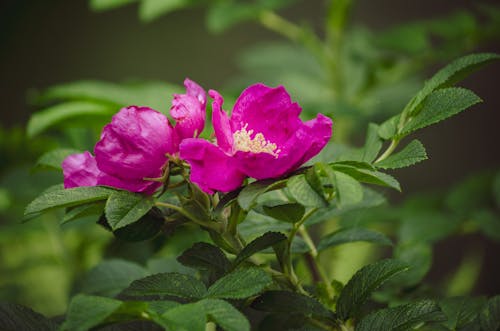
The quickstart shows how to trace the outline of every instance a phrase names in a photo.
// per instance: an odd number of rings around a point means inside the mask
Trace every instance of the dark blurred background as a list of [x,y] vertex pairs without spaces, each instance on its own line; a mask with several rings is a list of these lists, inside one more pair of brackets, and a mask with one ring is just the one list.
[[[13,0],[0,3],[0,74],[1,126],[5,128],[24,126],[30,115],[36,108],[30,105],[30,95],[34,89],[44,89],[52,85],[82,79],[96,79],[115,82],[131,79],[160,80],[180,84],[185,77],[190,77],[207,88],[220,88],[230,79],[238,75],[235,57],[246,47],[261,40],[280,40],[281,37],[251,22],[240,24],[220,34],[209,33],[206,28],[203,8],[180,10],[147,24],[141,23],[137,17],[137,7],[133,5],[102,13],[91,12],[87,0]],[[395,174],[401,182],[404,191],[403,195],[395,195],[394,200],[399,201],[404,194],[427,191],[449,186],[470,174],[485,169],[500,169],[500,91],[499,87],[500,63],[496,63],[474,74],[461,85],[476,92],[484,102],[453,118],[421,131],[417,136],[427,148],[429,160],[408,169],[399,170]],[[476,1],[458,0],[429,0],[411,1],[389,0],[358,0],[353,10],[352,21],[375,30],[380,30],[409,20],[441,17],[457,9],[471,9]],[[432,270],[430,277],[435,277],[461,261],[457,253],[477,241],[486,241],[485,264],[476,293],[489,295],[500,293],[500,267],[497,262],[500,246],[480,236],[462,236],[439,244],[434,262],[437,268]],[[321,1],[299,1],[294,5],[282,11],[282,15],[294,21],[309,20],[319,29],[324,15]],[[476,51],[500,52],[499,42],[489,42]],[[428,69],[428,76],[443,65]],[[357,139],[362,142],[364,130]],[[481,1],[493,4],[498,1]],[[170,101],[166,95],[165,104]]]

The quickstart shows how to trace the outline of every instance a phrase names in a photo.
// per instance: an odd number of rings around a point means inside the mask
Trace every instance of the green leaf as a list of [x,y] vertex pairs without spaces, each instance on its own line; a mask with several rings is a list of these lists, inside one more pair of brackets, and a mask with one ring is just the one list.
[[30,218],[36,216],[41,213],[57,208],[74,206],[92,202],[106,200],[114,191],[113,189],[102,187],[75,187],[77,188],[65,189],[57,189],[44,192],[30,203],[25,210],[25,218]]
[[230,267],[230,262],[220,248],[205,242],[194,243],[192,247],[184,251],[177,259],[183,265],[194,268],[204,270],[213,270],[216,276],[220,277],[228,271]]
[[416,96],[412,98],[412,99],[405,108],[404,112],[412,116],[416,110],[417,111],[422,102],[432,93],[436,90],[451,86],[466,77],[470,73],[478,69],[487,64],[499,59],[499,55],[491,53],[482,53],[480,54],[473,54],[462,57],[454,61],[439,71],[429,80],[425,84],[422,90],[418,92]]
[[386,140],[390,139],[396,135],[397,131],[397,127],[400,120],[400,116],[399,114],[390,118],[381,124],[378,131],[378,135],[382,138]]
[[74,120],[78,117],[85,116],[101,116],[110,117],[117,109],[110,106],[88,101],[74,101],[72,102],[67,102],[60,104],[38,111],[32,115],[27,124],[27,135],[31,138],[41,133],[49,128],[66,120]]
[[400,135],[406,135],[418,129],[420,129],[439,122],[456,114],[482,101],[478,96],[471,91],[463,88],[445,88],[433,92],[422,102],[420,111],[402,128]]
[[387,169],[395,169],[410,166],[417,163],[427,159],[428,158],[426,152],[425,148],[419,140],[413,140],[399,152],[390,156],[387,158],[375,164],[378,168]]
[[363,151],[362,161],[369,163],[373,162],[382,148],[383,143],[378,133],[380,128],[377,124],[370,123],[368,127],[367,134],[364,146]]
[[203,306],[206,315],[208,315],[209,319],[213,321],[225,331],[250,331],[250,324],[245,316],[239,311],[235,308],[229,303],[223,300],[213,299],[205,299],[200,302]]
[[360,183],[352,177],[348,175],[338,171],[333,171],[335,180],[335,188],[336,196],[338,203],[339,207],[344,207],[357,204],[362,201],[363,197],[363,189]]
[[370,170],[366,168],[362,168],[358,166],[352,166],[336,162],[331,164],[332,168],[336,171],[344,173],[355,179],[360,182],[378,185],[385,186],[401,191],[401,188],[399,183],[396,179],[389,175],[381,172]]
[[134,2],[139,1],[137,0],[90,0],[90,6],[92,10],[97,11],[104,11],[121,7]]
[[152,108],[164,112],[168,111],[168,105],[165,101],[165,96],[171,95],[175,93],[183,93],[183,89],[176,85],[160,82],[142,82],[122,84],[118,84],[100,81],[77,81],[52,87],[42,93],[38,98],[38,102],[52,102],[58,100],[67,100],[97,102],[113,108],[112,114],[120,109],[119,108],[131,105],[147,105]]
[[408,269],[408,265],[400,261],[391,259],[386,259],[366,266],[361,269],[350,279],[341,292],[337,302],[337,313],[342,320],[346,320],[351,317],[355,316],[361,307],[362,304],[369,298],[371,294],[385,282],[392,277]]
[[346,243],[363,241],[382,245],[392,245],[392,241],[388,237],[381,233],[364,228],[356,227],[352,227],[350,228],[343,228],[327,235],[322,238],[319,243],[317,247],[319,251],[326,249],[333,246],[340,245]]
[[269,191],[282,188],[285,186],[286,180],[281,180],[270,179],[258,181],[251,183],[243,188],[243,189],[239,194],[237,200],[240,206],[245,210],[250,210],[254,205],[257,198],[262,194]]
[[435,302],[428,300],[424,300],[422,301],[416,302],[394,307],[379,310],[364,317],[356,327],[356,331],[407,331],[412,330],[418,325],[428,322],[437,322],[445,320],[446,318],[439,307]]
[[155,296],[163,297],[170,296],[192,299],[197,299],[203,297],[207,292],[204,284],[200,281],[192,276],[178,273],[160,273],[136,280],[127,288],[121,294],[132,297]]
[[161,315],[161,320],[156,321],[168,330],[183,331],[205,331],[206,319],[206,315],[204,310],[204,306],[202,302],[194,302],[196,303],[183,304],[166,311],[165,313]]
[[182,8],[187,7],[194,2],[191,0],[141,0],[139,8],[139,15],[140,19],[144,22],[151,22],[159,17],[168,13]]
[[297,314],[303,314],[310,317],[315,317],[332,318],[334,314],[327,309],[318,301],[313,298],[298,293],[287,291],[276,291],[268,291],[259,296],[252,302],[251,307],[257,310],[276,313]]
[[208,290],[207,297],[213,298],[242,299],[258,294],[260,292],[266,287],[272,283],[271,277],[264,271],[258,268],[253,267],[251,268],[240,268],[221,278],[212,285]]
[[38,168],[46,168],[60,171],[62,168],[61,164],[66,157],[70,155],[80,153],[80,151],[73,149],[66,149],[62,148],[60,149],[56,149],[48,152],[42,155],[37,161],[35,167]]
[[439,304],[442,310],[447,317],[447,321],[443,323],[445,326],[452,330],[457,330],[472,324],[477,324],[477,318],[483,307],[486,302],[486,299],[481,297],[472,298],[468,297],[456,297],[452,298],[448,298],[441,300]]
[[237,256],[233,263],[235,267],[248,258],[254,254],[265,249],[273,246],[277,244],[286,240],[288,238],[284,234],[277,232],[268,232],[255,239],[242,249],[240,253]]
[[[114,236],[122,240],[132,242],[137,242],[147,240],[152,238],[156,236],[162,229],[165,224],[164,216],[160,210],[154,207],[145,214],[145,215],[141,217],[135,222],[119,228],[113,231]],[[111,228],[111,227],[107,222],[106,224]]]
[[117,190],[112,193],[106,203],[105,208],[105,215],[109,225],[111,226],[112,230],[118,229],[137,221],[149,211],[153,207],[154,203],[152,198],[144,195],[127,191]]
[[401,226],[399,230],[399,237],[401,242],[423,242],[430,243],[435,242],[448,236],[458,229],[460,220],[455,217],[442,213],[429,210],[424,210],[422,211],[416,211],[411,213],[403,218]]
[[290,193],[297,202],[305,206],[312,207],[326,207],[328,204],[323,196],[319,195],[309,184],[306,179],[304,175],[298,175],[293,177],[288,180],[287,185]]
[[148,272],[141,266],[135,263],[123,260],[115,259],[103,261],[87,273],[82,280],[79,291],[84,294],[88,294],[109,297],[113,297],[129,286],[133,281],[147,276]]
[[480,314],[480,323],[482,331],[497,331],[500,327],[500,296],[496,296],[489,299],[487,303],[483,309]]
[[122,301],[109,298],[93,296],[82,294],[77,294],[71,301],[69,305],[65,321],[61,327],[61,330],[76,331],[86,331],[100,324],[122,305]]
[[251,3],[229,2],[217,2],[210,7],[207,16],[207,26],[212,32],[219,33],[232,26],[240,22],[252,19],[258,17],[261,9],[255,4]]
[[419,241],[413,241],[411,242],[399,242],[394,252],[394,258],[404,262],[411,266],[409,270],[396,276],[390,280],[390,284],[396,284],[399,286],[409,287],[414,286],[421,282],[432,266],[432,246],[427,243]]
[[301,220],[305,212],[305,208],[301,204],[295,203],[288,203],[286,204],[281,204],[272,206],[268,206],[264,205],[262,208],[267,215],[281,221],[289,223],[295,223]]
[[40,314],[26,307],[12,303],[0,303],[0,330],[13,331],[21,330],[24,331],[54,331],[58,330],[58,326],[52,321]]
[[65,224],[71,221],[84,217],[91,216],[96,216],[96,219],[103,214],[105,203],[101,201],[101,202],[92,203],[81,205],[75,206],[67,209],[62,221],[61,220],[61,224]]

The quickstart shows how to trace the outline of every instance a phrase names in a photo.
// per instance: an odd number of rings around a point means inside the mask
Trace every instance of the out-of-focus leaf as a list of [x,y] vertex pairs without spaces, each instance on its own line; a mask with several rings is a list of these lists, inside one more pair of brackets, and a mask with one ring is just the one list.
[[151,22],[159,17],[175,10],[187,7],[197,2],[196,0],[141,0],[139,8],[139,16],[142,21],[147,22]]
[[356,331],[406,331],[413,330],[415,326],[428,322],[439,322],[447,319],[436,302],[428,300],[410,303],[400,306],[382,309],[365,316],[356,327]]
[[70,155],[82,152],[77,150],[73,149],[60,148],[60,149],[52,150],[42,155],[37,161],[35,168],[46,168],[60,171],[62,168],[61,164],[66,157]]
[[104,11],[121,7],[134,2],[139,1],[137,0],[90,0],[90,6],[92,10],[97,11]]
[[105,215],[109,225],[111,226],[112,230],[116,230],[137,221],[142,217],[153,207],[154,203],[153,199],[144,195],[127,191],[117,190],[112,193],[106,203],[105,210]]
[[408,265],[400,261],[391,259],[385,259],[366,266],[359,270],[348,282],[342,290],[337,302],[337,313],[342,320],[346,320],[351,317],[355,316],[361,307],[361,306],[370,296],[373,292],[389,279],[403,271],[408,270]]
[[253,19],[258,17],[261,9],[253,3],[231,2],[224,1],[226,2],[217,2],[209,8],[207,15],[207,26],[212,32],[217,33],[221,32],[237,23]]
[[432,243],[448,236],[456,230],[459,226],[458,219],[455,217],[446,215],[442,213],[431,211],[421,211],[419,212],[414,212],[404,218],[399,231],[399,237],[402,242],[407,242],[411,241]]
[[395,258],[406,263],[410,266],[409,270],[396,276],[388,282],[392,284],[408,287],[418,284],[428,272],[432,265],[432,247],[427,243],[415,241],[417,242],[399,243],[395,249],[394,254],[394,258]]
[[62,122],[70,119],[74,121],[77,118],[84,116],[110,117],[116,110],[115,108],[99,103],[88,101],[74,101],[72,102],[67,102],[44,109],[37,112],[32,115],[27,125],[27,134],[29,137],[33,137],[41,133],[51,127]]
[[421,142],[417,140],[413,140],[406,146],[400,151],[396,154],[392,155],[385,159],[375,164],[378,167],[384,169],[392,169],[401,168],[413,165],[417,163],[427,159],[426,151],[424,147]]
[[492,239],[500,242],[500,215],[495,214],[488,210],[481,210],[473,214],[473,218],[478,224],[483,234]]
[[363,154],[362,161],[365,162],[370,163],[374,161],[380,151],[382,147],[382,141],[378,134],[379,128],[378,124],[370,123],[368,127],[365,143],[363,150]]
[[234,271],[221,278],[212,285],[208,290],[207,297],[212,298],[241,299],[258,294],[260,292],[266,287],[272,283],[272,279],[266,272],[258,268],[253,267],[249,268],[242,268]]
[[135,263],[123,260],[114,259],[112,260],[105,260],[88,272],[85,276],[80,286],[80,292],[84,294],[88,294],[109,297],[113,297],[131,284],[134,280],[146,277],[148,273],[146,269]]
[[445,199],[446,206],[452,211],[462,217],[465,217],[471,213],[488,206],[491,199],[491,186],[493,179],[491,173],[481,173],[470,176],[453,187]]
[[392,245],[391,240],[383,234],[381,233],[364,228],[356,227],[349,228],[343,228],[327,235],[322,238],[321,239],[317,247],[319,251],[326,249],[333,246],[340,245],[346,243],[362,241],[376,244],[385,245]]

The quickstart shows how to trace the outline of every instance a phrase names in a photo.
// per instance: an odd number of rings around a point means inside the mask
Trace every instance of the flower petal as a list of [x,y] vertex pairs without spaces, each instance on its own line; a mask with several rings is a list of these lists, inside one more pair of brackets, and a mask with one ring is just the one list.
[[231,128],[229,119],[226,113],[222,108],[222,105],[224,101],[221,95],[217,91],[213,90],[209,90],[210,97],[214,99],[212,106],[212,120],[215,133],[217,140],[217,144],[225,153],[231,154],[233,147],[233,134]]
[[231,123],[232,133],[240,130],[247,124],[247,130],[253,130],[254,135],[259,133],[263,135],[266,140],[279,146],[285,143],[294,133],[301,124],[299,117],[301,110],[300,106],[296,103],[292,102],[290,96],[283,86],[272,88],[259,83],[251,86],[244,90],[237,100],[233,109],[231,116]]
[[165,153],[175,153],[177,149],[177,139],[167,117],[151,108],[131,106],[123,109],[112,118],[112,122],[104,127],[100,140],[96,145],[94,150],[98,168],[109,175],[125,180],[129,179],[133,181],[141,180],[146,177],[154,178],[162,176],[162,168],[167,161]]
[[83,186],[93,186],[97,185],[97,179],[100,173],[101,173],[97,167],[95,158],[91,154],[91,153],[87,151],[79,154],[73,154],[66,157],[62,163],[62,166],[64,178],[64,188],[71,188]]
[[133,192],[143,193],[149,195],[153,194],[162,184],[162,183],[154,181],[142,180],[121,179],[107,174],[103,172],[101,172],[97,179],[97,185],[108,186]]
[[176,120],[175,130],[180,140],[181,139],[197,137],[203,131],[206,115],[206,95],[204,90],[196,83],[186,78],[184,84],[186,87],[186,94],[175,94],[170,111],[171,116]]
[[180,145],[180,157],[188,162],[191,166],[191,181],[196,184],[205,192],[211,194],[215,191],[227,192],[238,188],[242,183],[245,177],[235,166],[234,159],[230,156],[226,155],[220,148],[203,139],[193,139],[184,139]]

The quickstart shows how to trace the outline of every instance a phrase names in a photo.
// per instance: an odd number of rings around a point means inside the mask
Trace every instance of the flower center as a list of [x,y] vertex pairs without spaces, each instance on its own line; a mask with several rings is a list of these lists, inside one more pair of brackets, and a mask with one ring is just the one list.
[[252,129],[247,131],[248,123],[247,123],[239,130],[233,133],[233,138],[234,142],[233,145],[235,150],[239,151],[257,153],[266,153],[272,155],[277,159],[281,150],[277,148],[277,145],[266,139],[262,133],[256,133],[252,140],[251,135],[255,132]]

